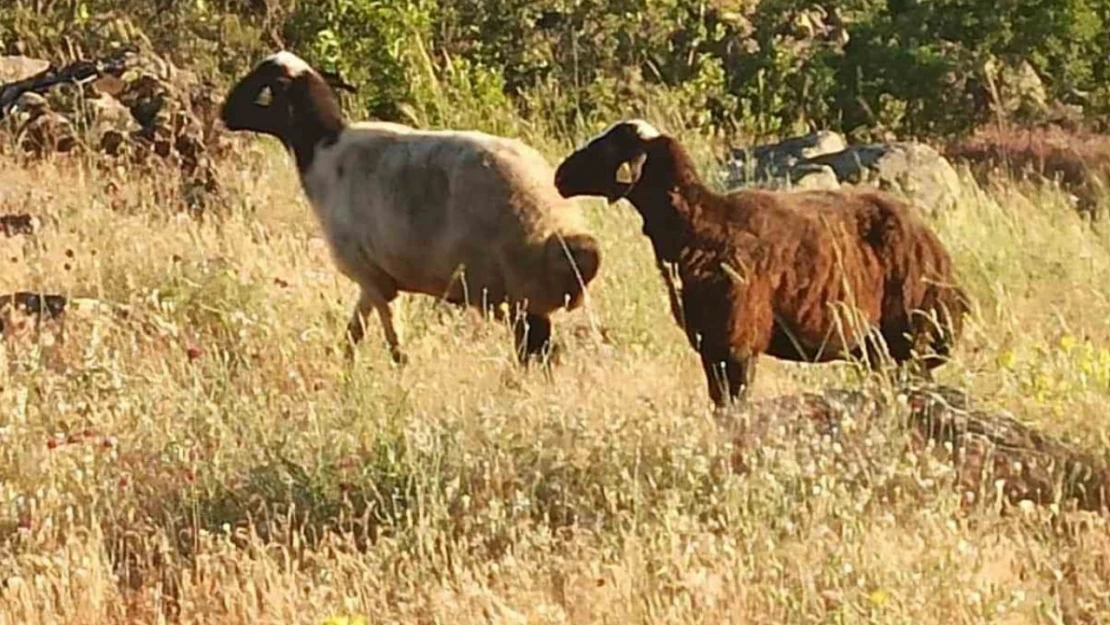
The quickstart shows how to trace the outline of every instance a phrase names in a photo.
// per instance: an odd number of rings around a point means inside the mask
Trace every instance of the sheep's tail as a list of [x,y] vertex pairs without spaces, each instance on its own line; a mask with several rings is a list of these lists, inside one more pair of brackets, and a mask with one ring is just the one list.
[[545,245],[545,260],[549,284],[559,299],[559,305],[572,309],[580,305],[587,285],[596,277],[600,266],[601,256],[597,241],[593,236],[586,234],[563,235],[555,232],[548,239]]

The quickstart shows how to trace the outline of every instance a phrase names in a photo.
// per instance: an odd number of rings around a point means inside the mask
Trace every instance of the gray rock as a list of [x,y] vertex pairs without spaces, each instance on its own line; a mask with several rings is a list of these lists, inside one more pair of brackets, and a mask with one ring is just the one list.
[[835,132],[825,130],[799,137],[788,138],[778,143],[733,151],[729,175],[730,184],[745,184],[751,182],[766,181],[782,178],[789,178],[792,183],[813,173],[820,173],[820,169],[805,168],[803,163],[812,158],[841,151],[847,148],[845,140]]
[[817,165],[803,164],[793,170],[790,177],[790,187],[798,189],[820,189],[831,190],[840,188],[840,182],[832,168],[826,165]]
[[904,142],[847,146],[839,135],[828,131],[789,139],[775,144],[735,151],[726,173],[729,187],[760,186],[775,188],[803,188],[834,189],[846,184],[866,184],[899,194],[926,211],[934,212],[952,209],[959,200],[961,184],[958,174],[948,161],[931,147],[920,143]]
[[842,184],[867,184],[899,194],[928,212],[938,212],[953,209],[958,203],[961,191],[961,183],[957,172],[947,160],[931,147],[920,143],[908,142],[852,146],[843,151],[814,158],[809,162],[830,166]]

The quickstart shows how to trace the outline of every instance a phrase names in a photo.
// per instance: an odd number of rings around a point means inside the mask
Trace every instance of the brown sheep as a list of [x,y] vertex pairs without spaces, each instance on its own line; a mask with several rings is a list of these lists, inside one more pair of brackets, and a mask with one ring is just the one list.
[[[712,401],[719,406],[730,400],[743,400],[753,380],[757,355],[764,353],[787,361],[816,362],[865,357],[878,368],[881,354],[874,329],[898,365],[917,360],[926,375],[945,360],[960,333],[968,302],[963,290],[953,284],[952,262],[942,243],[908,205],[878,191],[825,191],[781,192],[746,190],[720,195],[703,185],[688,153],[678,141],[641,120],[619,122],[567,157],[556,169],[556,186],[564,196],[603,196],[611,203],[626,197],[643,217],[643,233],[649,238],[670,293],[673,313],[701,358]],[[674,285],[666,268],[676,264],[679,285]],[[841,313],[855,310],[855,319]]]
[[561,197],[552,185],[553,167],[538,151],[517,140],[476,132],[422,130],[387,122],[346,123],[334,93],[322,75],[292,53],[282,51],[264,60],[230,90],[220,114],[229,129],[267,133],[280,139],[294,156],[301,184],[322,227],[339,270],[360,285],[360,297],[348,325],[349,355],[364,335],[364,318],[373,308],[378,314],[394,361],[405,361],[392,321],[390,302],[402,291],[433,295],[454,303],[480,307],[501,318],[503,302],[524,313],[515,330],[516,350],[521,361],[550,352],[551,312],[580,305],[586,287],[599,271],[600,253],[595,238],[586,231],[581,214],[573,203]]

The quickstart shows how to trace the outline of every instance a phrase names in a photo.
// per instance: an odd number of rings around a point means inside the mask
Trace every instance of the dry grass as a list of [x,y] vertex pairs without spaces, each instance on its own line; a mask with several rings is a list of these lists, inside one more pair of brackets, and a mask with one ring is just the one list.
[[[400,310],[410,365],[394,369],[375,330],[349,370],[337,349],[354,290],[335,272],[283,154],[257,147],[223,168],[231,202],[225,219],[202,223],[175,215],[175,180],[119,172],[119,193],[106,190],[109,175],[68,160],[29,165],[0,161],[0,212],[28,210],[43,217],[44,230],[34,238],[0,238],[0,290],[35,289],[101,299],[119,309],[73,311],[64,344],[28,326],[7,339],[0,388],[0,623],[320,623],[336,615],[365,615],[370,623],[1092,623],[1110,620],[1110,532],[1103,517],[1035,508],[961,507],[943,466],[904,454],[903,436],[883,423],[867,424],[865,450],[850,453],[825,439],[770,438],[744,477],[731,472],[729,443],[713,423],[696,359],[672,322],[637,219],[627,206],[586,205],[605,247],[604,264],[587,309],[557,319],[557,336],[570,348],[551,376],[514,367],[509,332],[423,298],[403,298]],[[963,206],[936,224],[982,308],[954,363],[940,371],[942,380],[1105,454],[1110,381],[1110,237],[1084,224],[1058,195],[1023,194],[1010,183],[969,194]],[[762,397],[860,382],[850,365],[805,367],[765,361],[754,394]],[[546,142],[553,158],[564,143]]]

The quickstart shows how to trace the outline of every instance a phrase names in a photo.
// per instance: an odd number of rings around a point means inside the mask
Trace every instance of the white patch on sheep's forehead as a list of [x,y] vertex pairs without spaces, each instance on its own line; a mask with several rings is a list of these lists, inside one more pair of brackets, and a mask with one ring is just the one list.
[[308,63],[293,53],[285,50],[282,50],[270,56],[266,61],[274,63],[284,68],[289,77],[294,77],[312,70]]
[[625,123],[634,127],[639,135],[641,139],[648,140],[659,137],[662,133],[652,125],[646,121],[641,119],[634,119],[628,120]]
[[598,134],[583,143],[582,148],[603,139],[616,128],[620,126],[632,126],[642,140],[650,140],[658,137],[663,134],[651,124],[643,119],[630,119],[616,122]]

